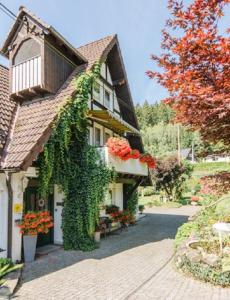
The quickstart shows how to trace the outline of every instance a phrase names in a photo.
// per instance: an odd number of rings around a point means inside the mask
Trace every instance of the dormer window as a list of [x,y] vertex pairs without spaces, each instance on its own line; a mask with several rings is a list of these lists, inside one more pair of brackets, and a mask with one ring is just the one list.
[[28,100],[38,97],[42,97],[49,93],[54,94],[58,91],[76,67],[86,63],[86,58],[57,32],[52,26],[47,25],[31,14],[25,9],[21,7],[17,18],[9,34],[2,47],[1,52],[10,62],[10,86],[11,98],[19,101]]

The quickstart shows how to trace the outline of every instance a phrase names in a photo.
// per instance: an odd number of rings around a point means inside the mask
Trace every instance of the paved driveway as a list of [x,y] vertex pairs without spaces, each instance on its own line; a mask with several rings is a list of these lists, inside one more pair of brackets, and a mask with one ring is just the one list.
[[205,284],[183,276],[174,270],[171,260],[173,253],[173,241],[177,228],[186,221],[188,216],[195,212],[195,207],[184,207],[177,209],[168,209],[156,208],[147,210],[147,216],[140,221],[137,226],[132,227],[120,234],[114,234],[101,241],[101,248],[89,253],[83,253],[79,251],[67,251],[59,250],[41,258],[25,267],[22,285],[14,297],[21,300],[35,300],[84,299],[112,300],[125,299],[202,299],[221,299],[226,300],[230,299],[230,289],[224,289]]

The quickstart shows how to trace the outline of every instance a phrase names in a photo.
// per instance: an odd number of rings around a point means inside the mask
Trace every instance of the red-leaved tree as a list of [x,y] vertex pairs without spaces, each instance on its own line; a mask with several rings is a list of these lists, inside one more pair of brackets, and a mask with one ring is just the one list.
[[171,12],[172,17],[167,21],[165,29],[163,30],[162,53],[160,56],[153,55],[152,58],[158,65],[162,71],[147,71],[148,76],[155,79],[169,91],[170,96],[163,101],[170,104],[176,112],[176,121],[189,126],[195,130],[200,130],[201,134],[205,140],[213,142],[222,141],[226,146],[230,146],[230,45],[229,28],[226,32],[225,36],[221,36],[218,31],[218,23],[223,14],[224,9],[230,9],[230,0],[193,0],[189,6],[185,7],[183,1],[169,0],[168,6]]

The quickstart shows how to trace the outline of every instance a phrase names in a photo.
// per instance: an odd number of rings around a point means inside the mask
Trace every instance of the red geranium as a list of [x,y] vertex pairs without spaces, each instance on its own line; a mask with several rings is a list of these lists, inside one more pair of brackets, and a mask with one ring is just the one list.
[[148,153],[144,154],[140,157],[140,162],[144,163],[148,163],[147,164],[150,169],[152,169],[156,167],[156,162],[154,158]]
[[132,157],[130,157],[132,150],[127,140],[122,138],[112,137],[107,141],[106,146],[108,147],[109,151],[109,153],[119,157],[123,160],[127,160]]
[[201,199],[197,196],[191,196],[191,201],[193,202],[197,202]]
[[105,145],[108,147],[109,153],[115,156],[118,156],[120,159],[125,161],[131,158],[134,159],[139,159],[143,163],[147,163],[148,167],[152,169],[156,167],[156,162],[154,158],[149,154],[140,154],[139,150],[131,148],[128,141],[126,139],[122,138],[114,137],[110,137]]
[[18,226],[20,228],[20,232],[21,234],[30,235],[36,235],[39,233],[48,233],[50,228],[54,227],[52,215],[51,216],[49,211],[40,211],[36,212],[29,212],[23,216],[23,218],[21,222]]

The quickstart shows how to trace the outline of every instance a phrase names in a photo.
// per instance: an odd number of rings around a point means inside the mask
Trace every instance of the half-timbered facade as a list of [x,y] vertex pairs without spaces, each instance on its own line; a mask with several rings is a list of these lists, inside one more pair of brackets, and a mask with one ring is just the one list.
[[39,241],[38,246],[51,243],[62,244],[61,220],[63,201],[63,195],[55,185],[48,198],[45,202],[39,201],[37,176],[39,171],[36,167],[36,161],[39,154],[48,140],[52,131],[52,125],[56,118],[59,110],[64,104],[66,99],[71,97],[75,91],[74,79],[82,72],[91,68],[96,61],[102,61],[100,78],[94,84],[89,101],[89,143],[97,147],[105,161],[110,167],[115,169],[119,175],[116,183],[111,184],[106,203],[118,205],[122,209],[126,207],[127,194],[126,187],[131,184],[137,187],[148,175],[147,165],[133,159],[122,161],[113,157],[105,146],[107,139],[112,136],[121,136],[127,139],[132,147],[138,149],[143,153],[143,147],[126,74],[117,37],[116,35],[107,37],[78,48],[73,47],[55,29],[38,18],[22,6],[18,14],[17,20],[11,29],[1,50],[1,54],[9,59],[9,69],[0,65],[0,210],[0,256],[8,256],[16,260],[21,260],[21,237],[17,223],[22,217],[22,213],[31,210],[48,209],[52,212],[54,219],[54,228],[49,235]]

